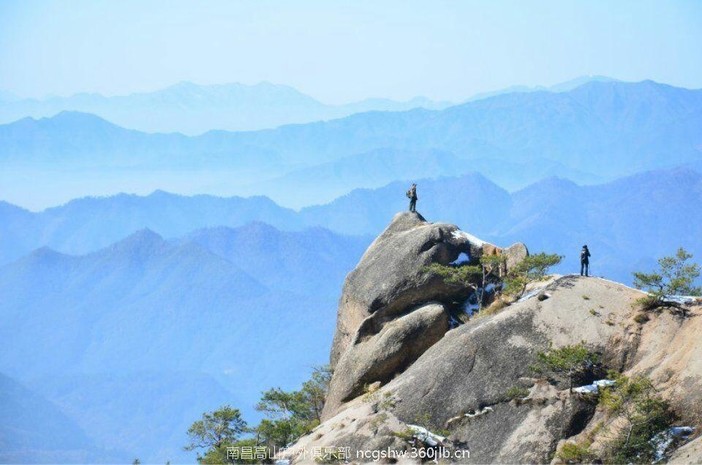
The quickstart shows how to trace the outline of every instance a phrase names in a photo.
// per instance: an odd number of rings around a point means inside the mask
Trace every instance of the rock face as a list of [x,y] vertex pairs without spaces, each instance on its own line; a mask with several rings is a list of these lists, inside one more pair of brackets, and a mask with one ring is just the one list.
[[336,366],[330,391],[326,403],[329,412],[334,411],[335,407],[363,393],[364,386],[378,381],[384,383],[402,371],[425,351],[444,336],[449,328],[448,314],[443,305],[436,303],[433,303],[410,309],[408,313],[386,323],[376,335],[361,341],[355,341],[353,345],[345,351]]
[[670,464],[679,465],[698,464],[702,463],[702,437],[698,437],[698,438],[683,446],[672,455],[667,463]]
[[[332,357],[334,371],[321,425],[281,456],[297,463],[315,463],[314,457],[296,454],[316,448],[351,447],[350,462],[367,463],[372,458],[361,454],[388,449],[409,454],[419,431],[440,432],[442,444],[453,454],[444,461],[464,463],[553,463],[556,450],[565,441],[588,441],[595,450],[606,435],[597,436],[604,414],[590,396],[570,391],[565,381],[553,382],[538,376],[532,368],[540,351],[581,343],[601,354],[604,367],[629,375],[646,374],[679,415],[681,424],[699,428],[702,423],[702,355],[702,307],[690,309],[691,316],[684,319],[666,312],[641,317],[636,302],[642,292],[603,279],[567,276],[536,284],[529,296],[494,314],[483,315],[450,329],[447,310],[456,299],[465,298],[465,290],[432,278],[423,269],[432,263],[448,264],[465,252],[473,262],[482,255],[505,255],[508,269],[528,255],[525,247],[519,243],[504,250],[482,241],[448,224],[429,224],[417,214],[398,214],[383,234],[372,245],[346,280],[340,304]],[[698,438],[671,456],[673,463],[699,463],[701,446]],[[397,455],[388,461],[419,463],[421,458]]]
[[[385,383],[409,366],[426,350],[443,337],[450,327],[445,304],[467,297],[468,290],[463,287],[446,283],[443,278],[426,272],[425,267],[433,263],[448,264],[454,261],[464,252],[475,262],[487,249],[492,253],[502,253],[502,249],[487,243],[459,230],[455,225],[428,222],[417,213],[405,212],[396,215],[388,227],[370,246],[355,269],[347,276],[339,305],[336,329],[330,359],[334,372],[323,418],[329,418],[335,414],[341,405],[362,393],[364,385],[379,381]],[[526,248],[519,243],[513,247],[515,258],[521,250],[526,255]]]
[[[330,360],[333,369],[354,338],[362,339],[373,332],[377,332],[384,321],[404,312],[411,306],[456,292],[456,288],[448,287],[439,277],[431,277],[421,269],[435,262],[447,264],[456,259],[461,252],[469,253],[470,247],[467,240],[454,234],[459,228],[450,224],[429,224],[418,213],[404,212],[396,215],[390,225],[370,246],[355,269],[346,278],[337,314],[337,327],[332,346]],[[364,329],[356,334],[363,323]]]

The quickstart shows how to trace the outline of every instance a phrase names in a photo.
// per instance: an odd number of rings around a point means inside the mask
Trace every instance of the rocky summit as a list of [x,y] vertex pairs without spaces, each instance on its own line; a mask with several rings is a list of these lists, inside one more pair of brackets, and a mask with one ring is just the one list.
[[[414,463],[428,458],[409,454],[419,442],[429,448],[441,447],[445,455],[435,457],[444,462],[471,463],[567,463],[560,451],[568,444],[586,444],[592,452],[604,447],[619,423],[610,421],[598,398],[598,386],[609,386],[607,376],[646,377],[675,413],[675,424],[692,428],[685,430],[687,444],[674,451],[661,446],[661,457],[676,463],[701,463],[697,426],[702,422],[702,346],[698,343],[702,328],[702,309],[698,302],[689,305],[685,315],[665,310],[643,314],[638,301],[645,293],[601,278],[556,275],[531,285],[523,297],[499,309],[456,322],[452,310],[469,296],[465,286],[450,283],[426,270],[432,264],[451,265],[464,253],[473,264],[484,254],[505,255],[508,271],[529,254],[523,243],[504,248],[486,243],[450,224],[429,223],[417,213],[400,213],[370,246],[354,270],[346,278],[338,310],[336,331],[330,357],[333,374],[321,424],[279,456],[294,463],[314,462],[310,450],[343,449],[349,454],[341,459],[359,463],[375,461]],[[579,345],[598,355],[599,362],[578,378],[548,377],[535,369],[539,357],[547,351]]]

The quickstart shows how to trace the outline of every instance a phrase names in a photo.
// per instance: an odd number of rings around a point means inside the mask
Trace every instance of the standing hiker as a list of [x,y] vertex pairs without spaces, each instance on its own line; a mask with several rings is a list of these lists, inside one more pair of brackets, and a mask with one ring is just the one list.
[[409,211],[412,212],[416,212],[416,203],[418,198],[417,196],[416,189],[416,185],[414,182],[406,193],[406,195],[410,200],[409,207]]
[[584,245],[582,249],[580,254],[581,268],[580,274],[587,277],[589,272],[589,258],[591,255],[587,245]]

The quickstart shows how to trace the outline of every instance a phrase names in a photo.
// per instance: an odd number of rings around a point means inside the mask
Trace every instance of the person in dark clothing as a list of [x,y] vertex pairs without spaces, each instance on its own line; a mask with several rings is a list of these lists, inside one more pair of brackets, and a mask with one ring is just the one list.
[[581,270],[580,274],[587,277],[589,272],[589,258],[591,255],[587,245],[584,245],[581,251],[580,256],[581,266]]
[[416,203],[418,198],[417,196],[416,189],[416,185],[417,184],[413,183],[410,188],[407,192],[406,194],[407,196],[410,200],[409,207],[409,211],[412,212],[416,212]]

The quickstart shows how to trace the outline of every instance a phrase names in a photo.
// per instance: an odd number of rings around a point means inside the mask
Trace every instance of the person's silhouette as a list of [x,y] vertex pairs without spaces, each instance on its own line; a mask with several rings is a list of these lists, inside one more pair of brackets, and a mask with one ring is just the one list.
[[417,184],[413,183],[410,188],[407,192],[406,194],[407,196],[410,200],[409,207],[409,211],[412,212],[416,212],[416,203],[418,198],[417,196],[416,189],[416,185]]
[[587,245],[584,245],[582,249],[580,254],[581,268],[580,275],[583,276],[583,275],[587,277],[589,274],[589,258],[591,255]]

